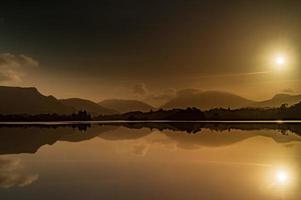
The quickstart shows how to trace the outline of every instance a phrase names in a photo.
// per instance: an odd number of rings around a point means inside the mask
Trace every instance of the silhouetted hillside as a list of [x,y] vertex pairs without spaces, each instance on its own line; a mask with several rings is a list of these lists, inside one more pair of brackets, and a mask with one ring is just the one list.
[[272,108],[275,107],[279,107],[283,104],[287,104],[289,106],[299,103],[301,100],[301,95],[297,95],[281,94],[276,94],[272,99],[260,102],[255,103],[250,106],[255,107],[268,107]]
[[301,115],[301,100],[300,102],[292,106],[291,105],[291,109],[294,109],[295,111],[299,111]]
[[85,111],[80,111],[76,114],[68,115],[48,114],[32,115],[6,115],[0,114],[0,121],[69,121],[79,121],[102,120],[106,121],[111,120],[139,121],[156,120],[164,120],[197,121],[201,120],[204,121],[221,120],[219,121],[235,120],[239,121],[244,120],[301,120],[301,103],[300,103],[288,108],[285,104],[278,108],[252,108],[230,109],[219,108],[208,110],[203,112],[196,108],[179,109],[165,110],[161,109],[156,111],[144,112],[139,111],[131,112],[120,114],[106,115],[102,115],[91,118],[90,114]]
[[105,100],[99,103],[99,105],[110,109],[115,110],[121,113],[124,113],[136,111],[146,112],[156,109],[153,107],[143,102],[135,100],[130,100],[112,99],[108,99],[110,100]]
[[202,110],[206,110],[214,108],[237,108],[246,107],[254,103],[254,101],[249,100],[239,96],[229,93],[225,92],[213,91],[202,92],[198,92],[194,91],[196,92],[186,93],[182,93],[178,94],[175,98],[171,100],[161,107],[164,109],[167,109],[180,108],[184,109],[188,107],[195,107]]
[[237,95],[225,92],[215,91],[209,91],[203,92],[196,90],[191,89],[187,89],[179,92],[178,93],[175,98],[172,99],[162,106],[163,109],[170,109],[179,108],[184,109],[190,107],[195,107],[202,110],[207,110],[217,108],[228,108],[235,109],[251,107],[254,108],[275,108],[279,107],[284,104],[286,104],[289,106],[293,105],[301,101],[301,95],[277,94],[271,99],[259,102],[258,102],[241,97]]
[[[256,103],[233,94],[222,92],[199,92],[196,90],[191,90],[184,92],[178,94],[176,98],[172,100],[164,106],[165,110],[154,111],[155,108],[143,102],[134,100],[108,100],[102,101],[99,105],[91,101],[75,98],[71,99],[59,100],[52,96],[43,96],[37,89],[33,88],[4,87],[0,87],[0,113],[2,122],[11,120],[15,121],[46,120],[52,121],[67,120],[89,120],[91,113],[96,119],[127,120],[131,120],[135,119],[140,120],[204,120],[256,120],[289,119],[300,119],[300,103],[289,108],[287,104],[297,103],[299,96],[282,95],[276,95],[273,99],[256,104],[260,107],[262,106],[266,108],[253,107]],[[74,112],[84,111],[89,117],[74,115]],[[199,109],[205,111],[203,116],[196,117],[195,112],[202,112]],[[194,104],[197,108],[190,109],[186,109],[186,105],[189,108]],[[168,109],[173,106],[182,108],[180,109]],[[272,104],[278,106],[278,108],[273,108]],[[284,102],[281,106],[277,104]],[[104,116],[96,117],[100,115],[106,115]],[[117,112],[124,114],[116,114]]]
[[52,96],[45,96],[40,93],[36,88],[32,88],[10,87],[0,86],[0,113],[3,114],[46,114],[50,113],[63,114],[71,114],[76,111],[74,108],[67,106],[63,104],[54,97]]
[[211,109],[203,112],[196,108],[179,109],[165,110],[161,109],[157,111],[145,112],[132,112],[121,114],[115,115],[101,116],[94,118],[97,120],[127,120],[131,121],[142,120],[182,120],[186,121],[203,120],[219,120],[223,121],[228,120],[287,120],[301,120],[301,103],[296,105],[291,107],[287,107],[284,103],[280,108],[251,108],[229,109],[219,108]]
[[98,105],[98,104],[88,100],[76,98],[71,98],[69,99],[64,99],[60,100],[64,105],[75,108],[77,112],[78,111],[84,110],[86,111],[94,116],[101,115],[107,115],[119,113],[117,111],[103,107],[104,106]]
[[301,102],[299,103],[294,105],[287,109],[286,114],[286,118],[297,119],[301,119]]

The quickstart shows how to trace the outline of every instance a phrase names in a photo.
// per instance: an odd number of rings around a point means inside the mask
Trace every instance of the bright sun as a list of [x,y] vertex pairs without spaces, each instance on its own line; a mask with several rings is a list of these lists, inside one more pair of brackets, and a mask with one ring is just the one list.
[[287,183],[289,178],[289,176],[287,172],[283,170],[280,170],[276,172],[275,177],[277,183],[282,185]]
[[282,56],[277,56],[275,60],[275,61],[277,65],[281,65],[285,64],[285,58]]
[[280,55],[279,55],[274,58],[275,68],[278,70],[283,70],[285,68],[286,62],[286,58],[284,56]]

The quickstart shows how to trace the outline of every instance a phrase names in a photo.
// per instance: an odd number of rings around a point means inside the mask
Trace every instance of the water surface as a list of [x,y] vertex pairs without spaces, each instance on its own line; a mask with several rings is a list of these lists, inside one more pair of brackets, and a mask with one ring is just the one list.
[[173,122],[159,123],[154,122],[142,123],[112,123],[78,124],[66,124],[62,123],[54,124],[1,124],[0,129],[0,195],[1,199],[96,199],[230,199],[260,199],[264,200],[277,199],[301,199],[300,181],[301,157],[301,126],[297,123],[290,124],[268,123],[177,123]]

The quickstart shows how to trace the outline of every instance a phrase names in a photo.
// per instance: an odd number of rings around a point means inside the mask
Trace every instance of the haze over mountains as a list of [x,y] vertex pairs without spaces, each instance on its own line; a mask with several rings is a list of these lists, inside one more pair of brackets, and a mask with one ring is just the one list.
[[190,107],[194,107],[198,108],[202,110],[207,110],[215,108],[230,108],[232,109],[248,107],[259,108],[268,108],[279,107],[283,104],[287,104],[289,106],[299,103],[301,100],[301,95],[277,94],[271,99],[264,101],[255,101],[248,99],[242,97],[231,93],[219,91],[206,91],[204,92],[196,90],[186,90],[178,93],[177,95],[162,106],[163,109],[184,108]]
[[279,107],[283,104],[287,104],[289,106],[299,103],[301,100],[301,95],[297,95],[281,94],[276,94],[272,99],[260,102],[257,102],[251,106],[256,107]]
[[[109,99],[98,103],[91,101],[77,98],[65,99],[60,100],[52,96],[46,96],[42,94],[35,88],[8,87],[4,86],[0,86],[0,114],[50,114],[56,113],[59,114],[71,114],[81,110],[85,110],[93,115],[107,115],[119,113],[124,113],[134,111],[138,111],[147,112],[158,109],[144,102],[136,100]],[[250,100],[230,93],[217,91],[209,91],[203,92],[196,90],[187,90],[179,92],[175,97],[173,97],[160,108],[166,109],[195,107],[203,110],[207,110],[213,108],[231,108],[256,107],[262,108],[265,107],[279,107],[283,104],[293,105],[301,102],[301,95],[297,95],[279,94],[268,100],[259,102]]]
[[108,99],[110,100],[105,100],[101,102],[99,102],[99,105],[112,109],[119,111],[120,113],[124,113],[133,111],[137,111],[148,112],[152,110],[153,110],[157,109],[146,103],[136,100],[130,100],[112,99]]
[[231,108],[237,108],[246,107],[254,103],[256,103],[252,101],[244,98],[230,93],[214,91],[200,92],[192,91],[194,92],[188,92],[182,93],[178,95],[174,98],[169,101],[162,106],[163,109],[184,108],[182,109],[189,107],[195,107],[201,109],[205,109],[205,110],[218,107],[226,108],[230,107]]
[[69,99],[64,99],[60,100],[60,102],[67,106],[69,106],[74,108],[77,110],[85,110],[95,116],[98,115],[107,115],[120,113],[116,110],[107,108],[100,105],[94,102],[88,100],[76,98],[71,98]]

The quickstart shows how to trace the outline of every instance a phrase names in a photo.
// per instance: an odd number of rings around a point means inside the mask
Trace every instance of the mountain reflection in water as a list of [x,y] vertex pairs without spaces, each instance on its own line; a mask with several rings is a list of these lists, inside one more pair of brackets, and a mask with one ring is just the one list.
[[[189,139],[197,145],[216,146],[231,144],[258,135],[272,138],[278,142],[282,142],[301,141],[301,124],[255,123],[181,123],[173,122],[165,123],[152,122],[148,123],[123,123],[87,124],[57,124],[53,125],[45,124],[36,125],[30,124],[4,124],[0,125],[0,154],[34,153],[42,146],[47,144],[51,145],[58,141],[78,142],[88,140],[97,137],[110,140],[113,139],[119,140],[128,139],[133,139],[143,137],[149,134],[154,130],[158,130],[172,138],[180,141]],[[269,130],[273,130],[277,132],[272,134],[259,132],[251,134],[224,134],[233,130],[250,131]],[[210,131],[216,131],[208,137],[204,133]],[[129,128],[126,131],[117,131],[121,127]],[[175,133],[182,132],[179,134]]]
[[132,123],[64,124],[41,124],[37,125],[29,124],[0,124],[0,199],[7,199],[114,199],[241,199],[300,199],[301,195],[300,189],[301,147],[301,124],[297,123],[288,124],[272,123],[184,123],[168,122],[164,123],[154,122]]

